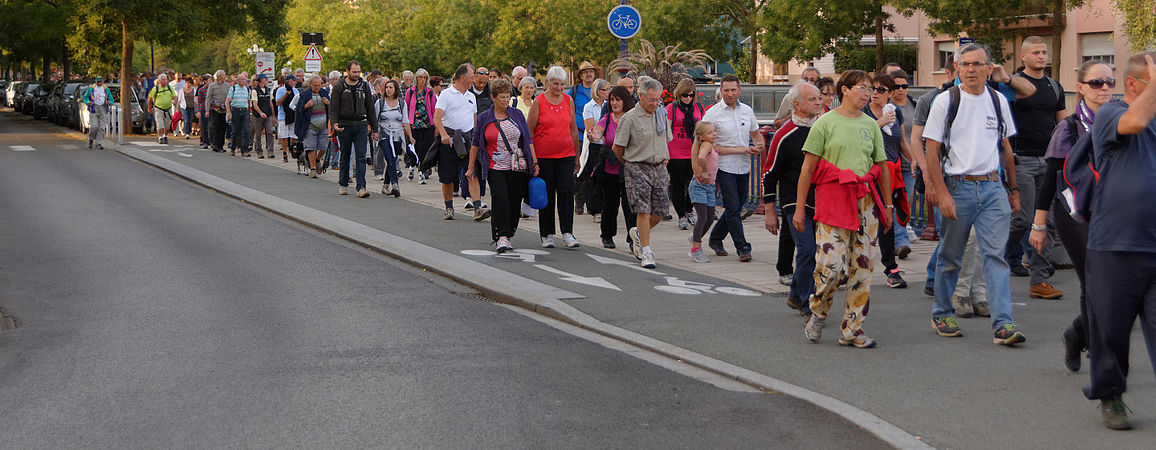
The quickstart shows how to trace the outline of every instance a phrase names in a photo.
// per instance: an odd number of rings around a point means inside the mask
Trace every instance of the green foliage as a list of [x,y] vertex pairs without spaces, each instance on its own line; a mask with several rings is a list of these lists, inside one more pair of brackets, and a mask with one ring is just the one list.
[[[837,50],[834,54],[835,71],[841,73],[847,70],[860,70],[872,72],[876,69],[876,49],[872,47],[848,47]],[[893,43],[884,43],[884,61],[897,63],[902,67],[910,69],[917,67],[918,51],[917,46]]]
[[698,49],[682,51],[677,45],[666,45],[660,42],[657,46],[644,39],[640,41],[638,50],[630,52],[625,56],[614,60],[607,67],[608,71],[612,70],[625,69],[635,76],[645,75],[654,78],[663,84],[664,89],[672,90],[681,79],[687,77],[687,69],[692,68],[706,69],[705,64],[712,61],[711,57],[703,51]]
[[775,2],[768,5],[763,12],[765,31],[761,40],[761,52],[769,58],[777,62],[786,62],[790,60],[807,61],[829,54],[848,44],[856,45],[864,35],[875,35],[876,19],[883,19],[885,31],[894,29],[888,22],[891,16],[883,10],[883,5],[892,3],[881,0],[807,0],[791,2]]
[[1114,6],[1117,12],[1123,19],[1124,34],[1128,37],[1133,53],[1153,48],[1156,44],[1156,0],[1114,0]]
[[[1018,34],[1031,33],[1028,29],[1008,27],[1027,18],[1037,18],[1047,21],[1069,10],[1083,5],[1087,0],[1003,0],[996,2],[988,0],[902,0],[909,7],[922,10],[931,20],[928,26],[929,33],[955,36],[964,33],[990,48],[996,61],[1008,60],[1009,52],[1014,53],[1014,49],[1003,48],[1005,40],[1012,39]],[[1063,27],[1063,22],[1052,24],[1056,35]]]

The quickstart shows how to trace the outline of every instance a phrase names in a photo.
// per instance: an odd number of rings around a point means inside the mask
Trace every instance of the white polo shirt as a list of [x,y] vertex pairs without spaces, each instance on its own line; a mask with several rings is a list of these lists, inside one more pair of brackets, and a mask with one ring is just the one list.
[[465,92],[459,92],[452,84],[441,92],[436,103],[436,109],[445,111],[442,121],[444,127],[465,132],[473,130],[477,108],[476,96],[467,89]]
[[[701,121],[713,124],[717,132],[716,146],[727,147],[750,147],[750,133],[758,130],[759,128],[753,109],[744,103],[738,102],[734,108],[728,107],[724,101],[720,101],[706,111]],[[732,174],[741,175],[749,173],[751,169],[751,160],[749,154],[728,154],[718,156],[718,164],[719,170]]]

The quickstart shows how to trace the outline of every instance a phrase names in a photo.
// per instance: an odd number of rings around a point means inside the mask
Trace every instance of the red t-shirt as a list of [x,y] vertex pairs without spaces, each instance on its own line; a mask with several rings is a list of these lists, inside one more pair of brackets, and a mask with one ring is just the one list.
[[558,104],[552,104],[546,98],[546,94],[542,93],[536,98],[535,103],[539,107],[537,123],[532,136],[538,158],[562,158],[576,156],[571,129],[574,119],[571,109],[572,99],[567,95],[563,93],[563,100]]

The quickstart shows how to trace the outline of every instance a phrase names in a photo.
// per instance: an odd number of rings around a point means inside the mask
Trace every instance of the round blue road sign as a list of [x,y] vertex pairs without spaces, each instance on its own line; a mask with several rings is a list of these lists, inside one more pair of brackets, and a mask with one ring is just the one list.
[[607,18],[608,28],[615,37],[621,39],[628,39],[633,37],[639,32],[641,25],[641,16],[637,9],[629,5],[619,5],[611,10]]

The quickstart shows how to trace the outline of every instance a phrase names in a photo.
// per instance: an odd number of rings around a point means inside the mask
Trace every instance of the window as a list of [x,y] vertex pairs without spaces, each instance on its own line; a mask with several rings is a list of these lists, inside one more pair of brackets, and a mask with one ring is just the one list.
[[1103,61],[1110,66],[1114,66],[1115,52],[1114,43],[1111,39],[1111,33],[1089,33],[1079,35],[1081,58],[1081,63],[1096,59]]
[[937,42],[936,45],[937,50],[935,66],[935,71],[941,71],[948,69],[947,64],[948,60],[954,57],[955,47],[955,41],[946,41],[944,42]]

